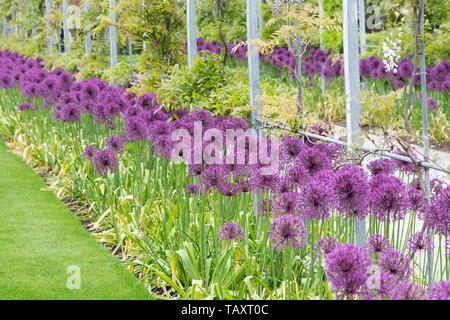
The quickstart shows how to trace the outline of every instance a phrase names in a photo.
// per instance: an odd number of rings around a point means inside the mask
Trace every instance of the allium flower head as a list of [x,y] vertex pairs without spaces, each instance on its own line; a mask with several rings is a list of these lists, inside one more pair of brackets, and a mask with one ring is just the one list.
[[330,237],[323,237],[325,238],[321,238],[317,241],[315,251],[316,249],[316,255],[321,255],[325,257],[331,252],[335,249],[336,249],[339,244],[339,243],[336,238]]
[[86,146],[82,154],[82,156],[84,160],[91,159],[98,150],[95,146],[91,145],[87,145],[89,146]]
[[287,136],[283,138],[281,146],[281,152],[282,162],[286,164],[289,163],[293,162],[304,147],[302,140],[294,137],[288,136]]
[[388,249],[392,249],[391,244],[389,239],[383,235],[378,234],[374,234],[368,238],[365,247],[368,252],[371,253],[379,254]]
[[369,267],[371,264],[369,255],[364,249],[352,244],[341,244],[327,255],[325,261],[325,271],[328,279],[341,297],[351,294],[355,294],[360,293],[362,288],[369,276]]
[[428,296],[429,300],[450,300],[450,281],[442,281],[433,285],[430,291]]
[[106,146],[110,149],[117,153],[123,153],[125,149],[126,137],[124,134],[120,134],[122,135],[112,136],[108,137],[106,141]]
[[306,169],[310,176],[314,175],[318,172],[322,170],[331,169],[331,159],[327,155],[327,154],[321,151],[319,147],[311,147],[302,150],[299,154],[296,160],[296,163],[300,164]]
[[382,221],[394,221],[403,219],[406,213],[408,202],[406,195],[406,189],[401,180],[393,176],[387,176],[390,178],[385,181],[372,190],[371,201],[372,212],[376,218]]
[[125,119],[124,124],[125,129],[128,137],[130,141],[140,140],[143,141],[147,140],[148,135],[149,133],[144,119],[138,116],[136,116]]
[[60,119],[65,122],[76,122],[81,120],[81,110],[80,106],[74,103],[70,103],[62,107],[60,114]]
[[394,173],[396,169],[395,163],[393,160],[385,158],[380,158],[382,159],[377,159],[372,161],[368,164],[367,168],[371,173],[373,176],[379,174],[386,174],[388,175]]
[[299,199],[299,204],[301,212],[301,216],[309,220],[316,219],[325,219],[329,218],[331,210],[333,206],[334,202],[334,194],[329,182],[332,178],[327,179],[321,176],[318,179],[319,174],[314,177],[302,188]]
[[383,251],[379,257],[378,265],[381,269],[381,271],[391,274],[399,280],[407,280],[412,273],[411,264],[410,266],[411,260],[399,251],[390,248]]
[[197,185],[193,184],[189,184],[186,188],[186,194],[197,194],[199,193],[199,189]]
[[229,223],[224,224],[219,232],[219,238],[222,240],[230,240],[237,241],[242,240],[246,237],[245,236],[242,226],[236,223],[232,222],[227,222]]
[[289,247],[289,243],[295,248],[301,249],[301,247],[305,244],[306,240],[306,229],[303,223],[300,218],[296,215],[286,214],[288,215],[279,215],[275,217],[272,223],[272,226],[269,231],[270,237],[269,235],[270,240],[273,244],[276,250],[281,250],[285,247]]
[[408,249],[412,251],[413,252],[420,250],[424,250],[428,251],[434,249],[434,245],[432,240],[431,237],[424,232],[418,232],[411,235],[408,240],[408,246],[407,244]]
[[92,158],[92,161],[94,166],[101,175],[105,174],[109,169],[111,172],[115,172],[115,171],[118,167],[119,163],[118,162],[118,158],[116,153],[109,149],[102,149],[104,150],[99,150],[95,152]]
[[337,209],[344,215],[356,216],[362,218],[366,217],[368,213],[369,200],[368,197],[369,194],[367,176],[362,168],[354,165],[346,165],[338,170],[335,174],[333,186],[334,190]]
[[424,289],[419,285],[413,282],[410,283],[406,281],[404,281],[397,285],[391,290],[389,298],[392,300],[426,300],[426,294]]
[[280,194],[276,200],[273,206],[273,211],[277,214],[297,214],[298,212],[297,201],[298,196],[296,193],[292,192],[287,192]]
[[425,215],[425,221],[429,227],[433,229],[435,233],[439,233],[446,236],[450,236],[450,186],[446,186],[446,187],[440,190],[433,196],[431,200],[431,204],[427,211]]

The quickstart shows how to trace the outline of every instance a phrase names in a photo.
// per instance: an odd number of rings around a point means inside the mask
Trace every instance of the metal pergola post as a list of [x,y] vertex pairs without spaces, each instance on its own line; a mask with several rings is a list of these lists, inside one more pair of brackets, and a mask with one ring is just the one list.
[[109,28],[110,36],[110,57],[111,67],[115,67],[117,63],[117,44],[116,25],[115,27],[116,21],[116,17],[114,9],[116,2],[115,0],[110,0],[109,5],[110,17],[112,21],[112,23]]
[[[91,53],[92,45],[92,37],[90,29],[89,29],[86,34],[85,37],[85,53]],[[90,1],[88,0],[85,1],[84,11],[88,14],[90,11]]]
[[188,64],[189,68],[193,68],[194,60],[197,54],[197,50],[196,29],[196,5],[195,0],[187,0],[187,40],[188,60]]
[[[422,118],[423,140],[423,152],[425,158],[429,157],[429,148],[428,125],[427,102],[426,68],[425,62],[425,58],[424,37],[420,37],[419,41],[420,45],[420,78],[421,82],[422,106]],[[428,249],[427,254],[427,267],[428,285],[430,289],[433,282],[433,251]],[[424,175],[425,189],[428,199],[430,196],[430,175],[429,168],[424,168]],[[420,12],[419,29],[419,34],[424,36],[424,5],[423,5]],[[426,231],[429,236],[433,239],[432,232],[428,226]]]
[[[366,46],[367,48],[366,41],[366,36],[365,15],[365,4],[364,0],[358,0],[359,21],[360,42],[360,51],[361,55],[365,55],[366,53]],[[363,89],[365,92],[368,88],[367,78],[365,77],[364,76],[363,83]]]
[[6,40],[8,33],[8,23],[6,18],[3,18],[3,36]]
[[[325,77],[321,74],[321,86],[322,94],[326,91],[327,85],[327,81]],[[324,50],[323,31],[324,31],[322,27],[320,30],[320,49],[323,50]],[[320,16],[322,17],[324,12],[323,9],[323,0],[320,0],[319,3],[319,8]],[[323,69],[325,69],[325,66],[323,66]]]
[[68,28],[67,22],[68,16],[68,0],[63,0],[63,27],[64,47],[64,52],[69,52],[70,50],[70,34]]
[[[357,2],[354,0],[343,0],[343,30],[344,52],[344,74],[346,101],[346,113],[347,135],[347,140],[348,146],[362,142],[362,132],[360,127],[361,119],[361,107],[359,99],[360,83],[358,41],[358,24],[357,20],[358,14]],[[365,245],[365,219],[355,218],[355,243],[360,246]]]
[[[248,66],[249,82],[250,104],[253,107],[257,107],[251,113],[251,128],[256,130],[256,133],[259,137],[259,132],[257,124],[257,118],[259,113],[260,105],[259,97],[260,95],[260,81],[259,58],[259,50],[258,46],[254,41],[259,38],[258,17],[258,0],[247,0],[246,5],[246,22],[247,26],[248,52]],[[259,212],[259,200],[258,195],[254,192],[254,208],[255,222]]]

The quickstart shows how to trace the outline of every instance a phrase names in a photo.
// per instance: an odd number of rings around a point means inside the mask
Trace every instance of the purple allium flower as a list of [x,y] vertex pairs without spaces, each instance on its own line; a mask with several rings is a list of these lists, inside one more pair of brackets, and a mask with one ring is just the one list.
[[341,168],[335,173],[334,178],[333,186],[337,208],[342,215],[356,216],[362,218],[366,217],[368,213],[369,201],[369,187],[366,174],[362,168],[354,165],[346,165]]
[[273,206],[273,211],[277,214],[297,214],[298,212],[297,201],[298,196],[296,193],[292,192],[285,192],[281,194],[280,194],[276,200]]
[[26,101],[27,102],[22,102],[22,103],[18,105],[17,110],[20,111],[24,111],[31,110],[33,107],[31,103]]
[[[393,161],[397,164],[397,168],[398,170],[407,174],[412,173],[416,173],[416,168],[414,164],[415,163],[412,163],[400,160],[394,159]],[[395,153],[401,156],[409,157],[408,156],[408,155],[400,150],[396,150]],[[414,153],[413,156],[415,156]]]
[[383,252],[388,249],[392,249],[391,244],[389,239],[383,235],[378,234],[374,234],[367,239],[367,242],[365,246],[366,250],[370,253],[379,254]]
[[96,84],[92,82],[88,82],[82,89],[83,98],[88,100],[90,101],[94,101],[96,100],[99,93],[99,90]]
[[324,220],[329,218],[334,202],[334,197],[333,190],[329,182],[331,181],[332,177],[326,177],[320,174],[318,174],[310,180],[302,189],[299,197],[300,203],[301,216],[308,220],[316,219],[320,219]]
[[430,206],[425,214],[425,221],[429,227],[433,229],[435,233],[439,233],[445,236],[450,235],[450,186],[448,186],[440,190],[432,197]]
[[369,295],[364,298],[367,300],[383,300],[388,299],[393,289],[398,285],[398,281],[395,277],[388,273],[380,272],[381,273],[376,273],[372,275],[373,279],[375,283],[367,281],[365,285],[365,290]]
[[279,215],[275,217],[272,223],[272,227],[268,230],[270,240],[273,244],[276,250],[281,250],[285,247],[289,247],[289,242],[295,248],[301,249],[304,244],[305,244],[307,235],[306,234],[306,229],[303,223],[300,218],[296,215],[286,214],[288,215]]
[[334,287],[340,298],[350,295],[360,293],[362,288],[369,276],[369,267],[371,264],[369,255],[364,249],[353,244],[347,244],[340,244],[326,256],[325,263],[325,271],[328,279]]
[[293,162],[304,147],[302,140],[294,137],[288,136],[287,136],[283,138],[281,146],[281,152],[282,162],[286,164]]
[[428,299],[431,300],[450,300],[450,281],[442,281],[433,285],[430,291],[429,292]]
[[413,282],[410,283],[406,281],[403,281],[392,288],[389,297],[392,300],[426,300],[426,294],[424,289],[419,285]]
[[86,146],[82,154],[82,156],[84,160],[91,159],[98,150],[95,146],[91,145],[87,145],[89,146]]
[[316,175],[315,174],[320,171],[323,170],[331,169],[331,160],[325,152],[321,151],[319,147],[313,147],[303,149],[298,156],[296,160],[296,164],[300,164],[306,169],[310,176]]
[[276,191],[278,188],[278,184],[280,180],[279,175],[277,174],[262,174],[260,169],[256,169],[251,171],[251,178],[250,182],[252,189],[256,192],[258,192],[266,190]]
[[102,149],[104,150],[99,150],[95,152],[92,158],[92,161],[94,166],[101,175],[105,174],[109,169],[111,172],[115,172],[119,165],[117,154],[113,151],[109,149]]
[[427,100],[427,105],[428,109],[433,110],[435,110],[439,108],[439,106],[436,99],[434,98],[429,97]]
[[225,171],[223,166],[210,166],[205,169],[201,174],[200,179],[200,184],[205,191],[207,191],[211,189],[217,189],[228,182],[228,177],[226,171]]
[[411,261],[410,258],[404,255],[399,251],[389,248],[382,252],[379,256],[378,262],[378,266],[380,267],[382,272],[385,272],[391,274],[399,280],[407,280],[412,273],[411,264],[410,266]]
[[122,135],[115,136],[111,136],[107,138],[106,142],[106,146],[110,149],[119,154],[123,153],[125,149],[126,137],[124,134],[120,134]]
[[373,215],[381,221],[394,221],[403,219],[406,213],[408,202],[406,195],[406,189],[402,181],[398,178],[394,176],[385,176],[387,179],[372,190],[371,199],[371,206]]
[[199,193],[199,189],[197,185],[193,184],[189,184],[186,188],[186,194],[197,194]]
[[425,212],[427,207],[426,204],[424,196],[421,190],[414,189],[410,188],[407,192],[408,203],[409,209],[410,209],[418,213],[419,213],[419,217],[423,217],[423,215]]
[[414,252],[418,250],[423,250],[427,251],[435,249],[434,248],[433,242],[430,236],[423,232],[416,232],[409,237],[408,242],[408,246],[407,244],[408,249]]
[[331,252],[335,249],[336,249],[339,243],[336,238],[330,237],[325,237],[319,239],[316,244],[315,250],[316,252],[316,256],[321,255],[325,257]]
[[310,178],[308,173],[306,169],[300,164],[295,164],[295,165],[288,169],[286,176],[291,182],[292,186],[303,186],[308,180]]
[[373,176],[379,174],[386,174],[388,175],[394,173],[396,169],[396,166],[394,161],[390,159],[384,158],[380,158],[382,159],[377,159],[372,161],[368,164],[367,169],[370,171]]
[[60,119],[64,122],[77,122],[81,120],[81,110],[80,106],[74,103],[69,103],[61,108],[60,115]]
[[222,240],[230,240],[237,241],[242,240],[246,237],[245,236],[242,226],[238,224],[233,222],[229,222],[224,224],[219,232],[219,238]]
[[128,137],[130,141],[140,140],[143,141],[147,140],[149,132],[146,126],[146,123],[144,119],[138,116],[136,116],[125,119],[124,124],[125,129]]

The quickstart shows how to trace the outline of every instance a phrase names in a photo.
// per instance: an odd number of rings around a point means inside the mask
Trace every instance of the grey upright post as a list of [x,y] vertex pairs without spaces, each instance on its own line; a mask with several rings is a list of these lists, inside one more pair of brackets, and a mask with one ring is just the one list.
[[68,0],[63,0],[63,26],[64,46],[64,52],[69,52],[70,50],[70,34],[68,28],[67,22],[68,16]]
[[[365,15],[365,5],[364,0],[358,0],[359,14],[359,21],[360,41],[361,55],[365,55],[366,53],[366,36]],[[367,78],[365,77],[363,80],[363,89],[365,92],[368,88]]]
[[[424,162],[429,156],[429,148],[428,125],[427,102],[426,68],[425,61],[425,57],[424,38],[420,37],[419,41],[420,45],[420,77],[421,83],[422,105],[422,116],[423,136]],[[427,254],[427,266],[428,286],[430,289],[433,282],[433,251],[428,249]],[[430,196],[430,173],[429,168],[425,167],[424,170],[424,179],[426,192],[428,197]],[[419,30],[420,28],[419,34],[424,36],[424,10],[423,5],[420,13]],[[433,236],[430,228],[427,228],[427,233],[433,240]]]
[[52,40],[50,32],[51,25],[50,20],[51,0],[46,0],[45,3],[45,13],[47,21],[46,20],[47,36],[47,50],[48,54],[52,54],[53,52],[53,47]]
[[[250,104],[252,107],[256,106],[256,109],[251,112],[251,127],[256,130],[258,137],[259,135],[259,129],[258,131],[256,120],[258,116],[260,107],[260,82],[259,59],[259,52],[258,45],[252,42],[259,38],[258,17],[258,0],[247,0],[247,6],[246,11],[247,15],[246,20],[247,28],[248,50],[248,64],[249,82]],[[259,202],[258,195],[254,192],[254,208],[255,222],[256,222],[259,210]]]
[[[321,74],[321,86],[322,94],[326,91],[327,83],[327,81],[325,77]],[[321,28],[320,31],[320,49],[323,50],[324,50],[323,32],[323,28]],[[319,3],[319,11],[321,16],[323,16],[324,11],[323,10],[323,0],[320,0]]]
[[[85,39],[85,53],[91,53],[92,43],[92,38],[90,29],[89,29],[86,34]],[[84,9],[85,13],[89,13],[90,11],[90,1],[88,0],[85,3],[85,5]]]
[[8,23],[6,18],[4,18],[3,21],[3,37],[6,38],[7,38],[8,32]]
[[116,16],[114,10],[115,4],[116,6],[116,1],[114,0],[110,0],[109,4],[110,4],[109,8],[110,12],[110,17],[112,21],[112,23],[110,26],[110,53],[111,67],[115,67],[117,63],[117,47],[116,26],[115,27],[116,20]]
[[194,60],[197,54],[197,50],[196,29],[196,7],[195,0],[187,0],[187,38],[188,60],[188,64],[189,68],[193,67]]
[[[347,142],[349,146],[362,141],[362,134],[360,126],[361,120],[361,107],[359,99],[360,86],[358,42],[357,3],[355,0],[343,0],[343,30],[344,52],[344,73],[346,100],[346,115],[347,137]],[[355,218],[355,243],[360,246],[365,245],[365,219]]]
[[133,79],[133,58],[132,41],[132,36],[131,34],[129,35],[128,44],[129,58],[130,68],[131,82]]

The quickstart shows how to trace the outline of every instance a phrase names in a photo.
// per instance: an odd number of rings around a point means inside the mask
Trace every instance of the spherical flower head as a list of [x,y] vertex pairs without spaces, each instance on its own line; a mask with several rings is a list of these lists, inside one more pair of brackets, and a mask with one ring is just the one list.
[[413,252],[422,250],[427,251],[432,251],[434,248],[433,242],[430,236],[425,233],[426,232],[416,232],[409,237],[408,242],[407,248],[411,251]]
[[409,188],[407,192],[408,204],[409,209],[413,211],[418,213],[420,218],[423,218],[423,214],[427,211],[427,207],[424,196],[421,190],[413,189]]
[[[334,204],[334,194],[329,182],[332,180],[332,176],[328,177],[318,174],[310,180],[301,190],[299,198],[299,204],[301,212],[301,216],[307,220],[318,219],[324,220],[329,218],[331,210]],[[332,174],[328,171],[325,171],[330,175]]]
[[374,234],[367,239],[367,242],[365,246],[366,250],[370,253],[379,254],[383,252],[388,249],[392,249],[390,241],[386,236],[378,234]]
[[119,154],[123,153],[125,149],[126,137],[124,134],[120,134],[122,135],[112,136],[108,137],[106,141],[106,146],[110,149]]
[[378,263],[379,268],[380,266],[381,271],[390,274],[399,280],[407,280],[412,273],[411,262],[410,258],[405,255],[399,251],[392,249],[388,248],[382,252],[379,256]]
[[450,300],[450,281],[442,281],[433,285],[430,291],[429,292],[428,299],[431,300]]
[[82,92],[83,98],[91,102],[96,101],[97,97],[99,93],[99,90],[97,86],[94,82],[88,82],[83,86],[81,90]]
[[[396,163],[397,167],[398,170],[404,173],[408,174],[412,173],[416,173],[416,168],[414,164],[412,163],[400,160],[394,159],[393,161]],[[396,150],[395,153],[402,156],[408,157],[408,155],[400,150]],[[413,156],[415,156],[417,160],[417,158],[413,152]]]
[[104,150],[99,150],[95,152],[92,158],[92,161],[94,166],[97,170],[100,175],[106,174],[105,173],[109,170],[114,173],[116,169],[117,169],[119,164],[117,154],[113,151],[109,149],[102,149]]
[[274,213],[283,215],[284,214],[296,214],[298,213],[298,209],[297,202],[298,194],[297,194],[293,192],[285,192],[278,196],[278,197],[275,201],[273,207],[273,211]]
[[371,264],[369,255],[364,249],[356,245],[346,243],[348,244],[340,244],[326,256],[325,263],[325,271],[328,279],[338,293],[339,297],[343,297],[347,295],[357,294],[361,292],[363,287],[369,276],[369,267]]
[[367,281],[365,285],[365,290],[368,295],[364,298],[371,300],[385,300],[389,298],[393,289],[397,286],[399,281],[393,276],[391,274],[384,272],[379,272],[372,275],[373,279],[376,281],[375,283]]
[[269,230],[269,238],[273,245],[276,250],[281,250],[285,247],[288,248],[290,244],[294,248],[301,249],[304,244],[305,244],[307,235],[305,226],[301,220],[297,215],[288,214],[286,215],[279,215],[275,217],[272,223],[272,226]]
[[396,169],[396,166],[394,161],[390,159],[384,158],[380,158],[382,159],[377,159],[372,161],[368,164],[367,168],[371,173],[373,176],[379,174],[386,174],[388,175],[394,173]]
[[287,136],[283,138],[281,146],[281,159],[283,164],[287,164],[293,162],[304,147],[302,140],[291,136]]
[[396,286],[391,290],[389,298],[392,300],[426,300],[426,294],[424,289],[419,285],[413,282],[410,283],[406,281],[403,281]]
[[216,189],[216,190],[226,183],[228,182],[228,176],[223,166],[211,166],[203,170],[200,176],[200,184],[202,188],[206,191],[207,191],[211,189]]
[[301,186],[305,185],[310,178],[308,171],[303,167],[303,165],[297,163],[293,166],[289,168],[285,177],[287,177],[290,181],[293,186],[297,186],[301,187]]
[[138,116],[133,116],[135,117],[126,118],[124,122],[124,126],[128,137],[130,141],[140,140],[143,141],[147,140],[149,132],[148,131],[145,120],[142,118]]
[[145,110],[149,110],[154,108],[158,106],[157,98],[155,94],[153,93],[147,93],[139,96],[137,103],[141,108]]
[[262,174],[262,170],[257,168],[251,171],[250,176],[251,177],[250,184],[253,190],[258,193],[258,192],[266,190],[269,190],[274,192],[278,190],[278,184],[280,180],[279,174],[278,173],[270,174]]
[[219,237],[222,241],[225,240],[239,241],[245,239],[245,235],[242,226],[234,222],[228,222],[223,225],[219,232]]
[[333,187],[335,196],[336,206],[339,212],[343,215],[348,215],[352,217],[354,216],[362,218],[366,217],[368,213],[369,202],[368,198],[369,192],[367,175],[362,168],[355,165],[347,165],[340,168],[334,175]]
[[315,247],[316,257],[320,255],[324,257],[325,257],[331,252],[335,249],[336,249],[339,244],[338,240],[336,238],[330,237],[323,237],[318,240]]
[[199,187],[197,185],[193,184],[189,184],[186,188],[186,194],[199,194]]
[[436,99],[434,98],[429,97],[427,100],[427,105],[428,109],[433,110],[435,110],[439,108],[439,106]]
[[98,150],[95,146],[91,145],[87,145],[89,146],[86,146],[82,154],[82,156],[84,160],[91,159]]
[[18,111],[24,111],[31,110],[33,107],[31,103],[27,101],[20,103],[17,108]]
[[433,229],[435,233],[439,233],[445,236],[450,236],[450,186],[446,186],[446,187],[440,190],[433,196],[431,200],[431,204],[425,214],[425,221],[429,227]]
[[81,109],[79,105],[75,103],[69,103],[62,107],[60,114],[60,119],[64,122],[77,122],[81,120]]
[[310,176],[314,176],[318,171],[324,170],[331,169],[331,160],[326,153],[321,150],[320,151],[320,147],[312,146],[314,147],[307,148],[301,151],[298,156],[296,160],[296,164],[301,164],[307,171]]
[[396,177],[387,175],[388,179],[377,186],[376,188],[372,189],[371,200],[371,204],[372,212],[376,218],[383,222],[388,221],[395,221],[403,219],[406,213],[406,210],[408,206],[408,200],[406,194],[406,189],[402,181]]

